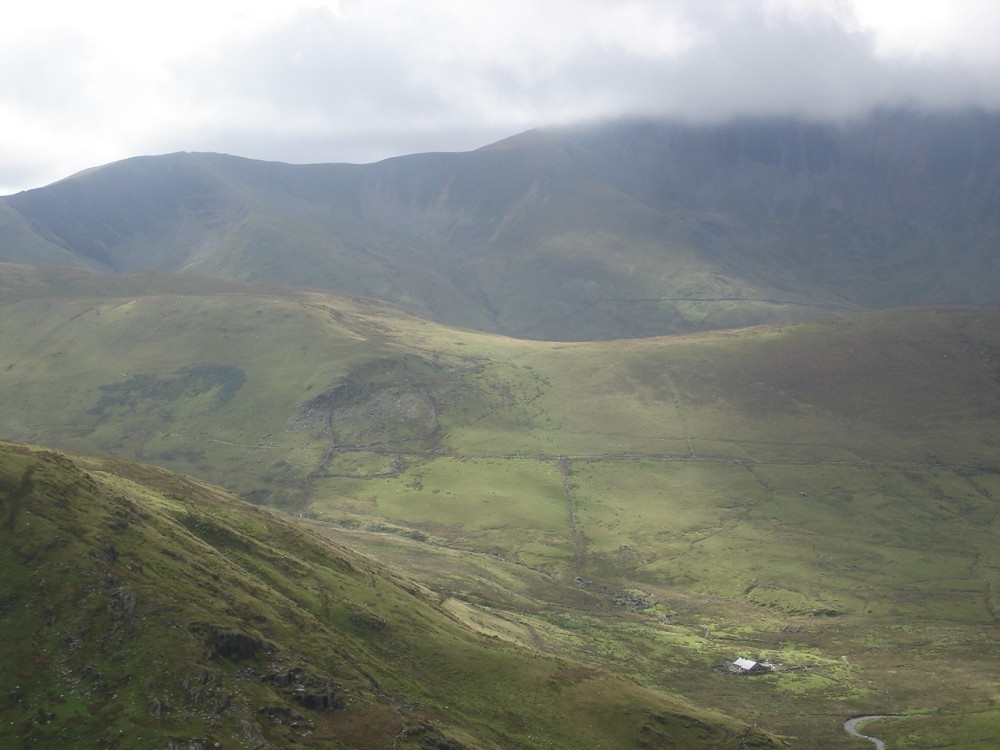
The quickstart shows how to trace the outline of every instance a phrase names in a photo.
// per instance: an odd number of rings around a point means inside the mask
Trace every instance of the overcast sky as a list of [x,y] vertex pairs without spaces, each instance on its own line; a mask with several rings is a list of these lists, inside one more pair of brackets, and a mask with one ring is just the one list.
[[876,104],[1000,107],[1000,0],[147,0],[26,0],[6,3],[0,25],[0,194],[41,186],[85,168],[134,155],[180,151],[218,151],[250,157],[295,162],[365,162],[420,151],[472,149],[532,127],[633,114],[653,114],[703,120],[742,115],[790,114],[817,117],[850,117]]

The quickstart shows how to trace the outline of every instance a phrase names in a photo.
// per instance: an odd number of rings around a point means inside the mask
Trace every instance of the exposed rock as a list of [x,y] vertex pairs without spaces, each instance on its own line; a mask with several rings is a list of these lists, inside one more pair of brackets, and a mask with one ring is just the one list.
[[205,645],[210,651],[212,657],[239,661],[256,658],[265,648],[265,643],[260,639],[242,632],[223,631],[213,627],[196,624],[191,627],[194,632],[207,631],[204,636]]
[[293,668],[284,673],[266,675],[262,678],[263,682],[282,688],[285,695],[290,699],[302,707],[314,711],[333,711],[344,707],[345,703],[340,694],[341,687],[325,676],[319,675],[310,675],[300,668]]
[[466,750],[465,746],[459,742],[445,736],[439,729],[429,722],[425,722],[415,727],[405,727],[401,733],[409,738],[416,739],[422,747],[438,750]]
[[216,635],[213,645],[215,655],[225,658],[237,660],[246,659],[255,657],[264,645],[260,640],[241,633],[221,633]]
[[230,707],[232,703],[232,694],[225,688],[217,675],[209,670],[203,670],[198,674],[184,678],[181,684],[191,705],[196,706],[214,715],[220,714]]
[[111,619],[114,621],[128,618],[135,614],[136,602],[134,595],[126,586],[120,586],[112,592],[111,598],[108,604],[108,609]]
[[332,685],[328,685],[324,688],[316,689],[296,689],[292,694],[293,700],[304,708],[315,711],[331,711],[343,708],[344,702]]
[[615,605],[637,611],[648,609],[654,606],[654,602],[650,600],[649,595],[637,592],[626,591],[617,593],[613,597],[613,601]]
[[364,612],[354,612],[349,616],[352,623],[364,629],[379,632],[385,631],[389,626],[388,621],[381,617],[376,615]]
[[157,718],[161,718],[163,714],[169,712],[172,707],[167,703],[156,696],[149,696],[148,705],[150,715]]

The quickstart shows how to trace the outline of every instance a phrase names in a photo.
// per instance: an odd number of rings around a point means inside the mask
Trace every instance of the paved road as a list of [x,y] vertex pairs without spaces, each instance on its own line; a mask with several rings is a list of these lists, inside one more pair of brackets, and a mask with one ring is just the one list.
[[866,739],[874,743],[876,750],[887,750],[883,740],[861,733],[857,727],[868,721],[877,719],[888,718],[888,715],[867,715],[851,718],[844,722],[844,729],[850,734],[854,736]]

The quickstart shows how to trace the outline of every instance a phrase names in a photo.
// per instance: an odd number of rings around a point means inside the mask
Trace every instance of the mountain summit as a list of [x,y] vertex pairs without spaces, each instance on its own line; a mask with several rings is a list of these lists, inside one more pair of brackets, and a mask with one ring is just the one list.
[[1000,116],[978,112],[936,114],[881,110],[863,119],[841,124],[780,120],[750,120],[707,126],[657,121],[632,121],[525,133],[475,151],[404,156],[369,165],[287,165],[198,152],[134,158],[87,171],[46,187],[0,199],[0,261],[78,265],[112,273],[142,270],[180,271],[233,279],[303,285],[385,299],[447,324],[535,339],[587,339],[629,337],[799,319],[843,311],[911,305],[1000,303],[996,250],[1000,234]]

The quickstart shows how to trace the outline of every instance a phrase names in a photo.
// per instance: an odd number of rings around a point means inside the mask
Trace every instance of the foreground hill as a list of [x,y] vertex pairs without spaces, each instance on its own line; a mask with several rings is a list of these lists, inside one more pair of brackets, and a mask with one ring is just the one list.
[[994,254],[1000,234],[1000,117],[981,113],[878,112],[862,120],[840,125],[782,121],[747,121],[708,127],[651,121],[527,133],[470,153],[410,155],[370,165],[293,165],[261,162],[216,154],[179,154],[131,159],[84,172],[50,186],[0,199],[0,261],[70,264],[110,272],[142,270],[184,271],[232,279],[302,285],[381,298],[447,324],[535,339],[572,340],[621,338],[802,319],[852,310],[928,304],[997,304],[1000,300]]
[[[252,500],[285,509],[323,534],[383,559],[435,592],[440,608],[469,627],[530,649],[562,654],[780,732],[802,747],[829,747],[845,741],[840,722],[853,713],[919,713],[921,729],[951,748],[979,722],[987,736],[1000,725],[991,667],[997,646],[1000,498],[1000,312],[982,310],[906,309],[786,326],[638,340],[580,343],[532,342],[442,327],[380,303],[316,292],[165,274],[107,276],[85,271],[8,265],[0,268],[0,431],[9,438],[140,459],[218,482]],[[715,669],[739,655],[771,657],[788,671],[747,682]]]
[[3,746],[160,748],[173,747],[473,748],[612,747],[778,747],[766,734],[602,673],[478,636],[456,623],[423,589],[371,561],[207,485],[151,468],[114,460],[93,459],[0,442],[0,552],[4,574],[0,587],[0,719],[0,742]]

